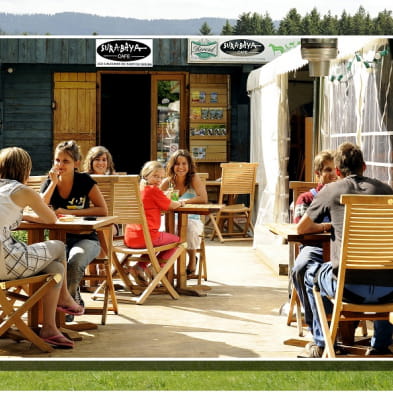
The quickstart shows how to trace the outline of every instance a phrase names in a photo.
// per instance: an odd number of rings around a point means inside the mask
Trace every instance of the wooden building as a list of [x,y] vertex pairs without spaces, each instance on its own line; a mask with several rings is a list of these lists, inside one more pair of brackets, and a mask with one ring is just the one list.
[[[74,139],[80,144],[84,153],[93,145],[105,145],[112,152],[117,170],[138,174],[144,162],[151,159],[165,161],[170,153],[178,148],[188,148],[197,159],[199,171],[208,172],[212,179],[220,176],[219,163],[227,161],[248,161],[250,154],[250,111],[246,83],[249,72],[289,49],[283,43],[274,45],[238,37],[216,44],[215,50],[223,49],[227,58],[219,62],[208,50],[199,57],[200,61],[191,61],[190,46],[197,43],[204,50],[215,40],[211,36],[207,42],[200,38],[153,38],[146,40],[109,38],[106,42],[123,50],[125,44],[129,49],[134,43],[139,50],[145,41],[150,42],[151,64],[119,61],[102,65],[97,60],[100,37],[5,36],[0,38],[0,147],[15,146],[23,147],[31,154],[33,161],[33,174],[44,174],[51,166],[53,148],[59,141]],[[253,48],[243,59],[236,50],[246,51],[244,43]]]

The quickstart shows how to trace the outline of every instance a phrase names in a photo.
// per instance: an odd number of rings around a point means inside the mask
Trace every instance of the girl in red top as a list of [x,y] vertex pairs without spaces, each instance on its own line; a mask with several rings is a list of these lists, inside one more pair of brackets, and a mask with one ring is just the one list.
[[[166,196],[159,186],[165,176],[165,171],[160,162],[154,161],[148,161],[143,167],[141,171],[141,197],[144,207],[147,221],[152,240],[153,246],[160,246],[179,241],[181,239],[176,235],[165,232],[160,232],[159,229],[161,225],[161,211],[172,210],[182,206],[183,202],[179,201],[173,201]],[[145,248],[146,244],[140,224],[127,224],[125,231],[125,243],[128,247],[135,248]],[[144,262],[139,261],[134,267],[130,268],[130,273],[138,280],[144,284],[148,283],[151,278],[148,267],[149,261]],[[176,249],[173,249],[160,252],[157,256],[161,264],[170,258]]]

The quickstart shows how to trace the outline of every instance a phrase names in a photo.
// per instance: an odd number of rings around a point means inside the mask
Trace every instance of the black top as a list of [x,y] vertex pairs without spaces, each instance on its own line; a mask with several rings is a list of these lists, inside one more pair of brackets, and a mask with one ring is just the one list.
[[[50,200],[50,204],[54,209],[63,208],[69,210],[71,215],[73,210],[80,209],[84,209],[90,207],[90,201],[88,195],[92,188],[97,183],[88,173],[83,173],[75,172],[73,184],[70,194],[67,198],[62,198],[59,193],[57,186],[55,189]],[[69,236],[73,237],[85,238],[97,240],[98,238],[96,232],[93,232],[89,235],[83,235],[67,234],[67,240]],[[41,186],[41,193],[47,189],[51,181],[49,177]]]

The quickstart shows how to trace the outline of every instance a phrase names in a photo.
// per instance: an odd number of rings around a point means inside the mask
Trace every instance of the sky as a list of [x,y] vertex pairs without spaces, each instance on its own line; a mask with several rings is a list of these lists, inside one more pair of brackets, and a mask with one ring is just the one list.
[[54,0],[0,0],[0,12],[19,14],[33,14],[37,13],[52,14],[63,12],[78,12],[103,16],[114,16],[141,19],[184,19],[210,17],[217,17],[229,19],[237,19],[241,14],[250,12],[264,15],[268,13],[273,20],[283,19],[291,8],[296,8],[297,12],[303,16],[310,12],[312,8],[316,7],[322,17],[330,10],[333,15],[340,16],[344,10],[351,15],[355,14],[361,4],[372,18],[385,9],[393,10],[392,0],[299,0],[295,2],[287,0],[270,0],[266,1],[260,0],[68,0],[64,1]]

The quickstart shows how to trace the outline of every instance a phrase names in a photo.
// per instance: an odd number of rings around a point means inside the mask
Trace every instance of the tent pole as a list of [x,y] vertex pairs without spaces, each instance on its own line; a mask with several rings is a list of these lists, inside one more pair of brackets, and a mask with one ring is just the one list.
[[[320,152],[321,148],[321,117],[322,99],[323,81],[323,77],[314,77],[313,102],[314,102],[313,109],[313,127],[312,148],[313,158]],[[315,174],[312,172],[312,176],[315,182]]]

